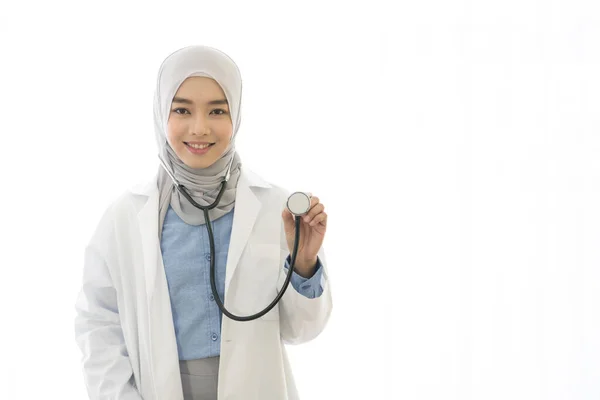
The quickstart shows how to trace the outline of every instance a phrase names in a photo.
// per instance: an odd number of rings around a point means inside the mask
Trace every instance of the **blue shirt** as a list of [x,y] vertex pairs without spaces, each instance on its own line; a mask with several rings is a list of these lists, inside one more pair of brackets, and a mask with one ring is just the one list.
[[[165,216],[161,240],[161,248],[170,297],[178,351],[180,360],[188,360],[211,357],[220,355],[220,333],[222,314],[213,298],[210,282],[210,245],[208,233],[205,224],[197,226],[187,225],[170,206]],[[213,230],[215,246],[215,263],[217,291],[222,301],[224,298],[225,272],[231,233],[234,209],[211,223]],[[304,278],[293,272],[290,285],[299,293],[309,298],[319,297],[323,291],[320,283],[323,270],[320,259],[318,260],[316,272],[311,278]],[[289,270],[290,258],[289,254],[282,267]]]

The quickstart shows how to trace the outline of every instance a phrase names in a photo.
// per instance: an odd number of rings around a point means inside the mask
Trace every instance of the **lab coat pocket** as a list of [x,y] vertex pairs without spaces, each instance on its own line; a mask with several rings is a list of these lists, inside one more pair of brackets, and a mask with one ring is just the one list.
[[[283,269],[283,263],[281,260],[281,253],[279,245],[267,243],[256,243],[249,246],[249,264],[253,288],[255,292],[255,301],[256,312],[264,309],[272,302],[279,293],[278,282]],[[277,305],[261,318],[268,320],[279,319],[278,305]]]

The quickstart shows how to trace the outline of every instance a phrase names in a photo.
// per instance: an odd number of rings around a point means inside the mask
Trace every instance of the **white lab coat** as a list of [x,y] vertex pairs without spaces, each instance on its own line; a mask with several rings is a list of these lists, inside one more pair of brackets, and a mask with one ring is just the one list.
[[[129,190],[110,206],[104,214],[86,250],[82,287],[76,302],[75,330],[77,343],[83,354],[82,362],[86,386],[91,399],[146,400],[183,400],[177,348],[169,295],[158,236],[158,192],[156,175],[149,182]],[[326,325],[333,307],[323,247],[318,254],[324,268],[321,284],[324,291],[320,297],[311,300],[298,293],[291,284],[277,306],[260,319],[248,322],[236,322],[224,316],[222,323],[218,400],[295,400],[299,398],[284,344],[299,344],[316,338]],[[231,237],[226,268],[225,306],[236,315],[249,315],[261,310],[272,301],[281,288],[286,276],[282,266],[288,253],[281,214],[289,193],[279,187],[266,182],[243,166],[238,184]]]

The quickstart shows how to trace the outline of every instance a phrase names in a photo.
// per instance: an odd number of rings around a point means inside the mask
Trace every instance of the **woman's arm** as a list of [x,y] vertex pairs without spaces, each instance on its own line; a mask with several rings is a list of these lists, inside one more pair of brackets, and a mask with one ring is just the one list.
[[[321,286],[323,290],[320,296],[313,298],[309,298],[300,293],[290,284],[279,304],[280,322],[280,329],[282,340],[287,344],[299,344],[307,342],[317,337],[324,329],[330,316],[332,309],[332,299],[328,276],[327,275],[327,265],[324,251],[322,248],[319,254],[323,269],[321,281]],[[286,277],[285,272],[280,275],[279,285],[282,286]]]
[[[314,264],[318,266],[320,278],[319,296],[308,296],[292,284],[287,289],[279,304],[280,324],[281,337],[284,342],[290,344],[300,344],[316,338],[325,328],[332,310],[332,299],[328,274],[328,267],[324,249],[322,245],[326,228],[326,215],[324,211],[324,207],[315,195],[312,199],[311,211],[307,214],[310,219],[307,223],[304,219],[300,222],[301,230],[297,260],[316,260],[316,262],[309,261],[311,265],[296,265],[301,276],[308,277],[315,273]],[[280,247],[283,254],[292,252],[295,238],[295,222],[293,216],[283,207],[282,212],[282,225],[280,241]],[[289,270],[282,267],[279,279],[279,287],[282,287]]]

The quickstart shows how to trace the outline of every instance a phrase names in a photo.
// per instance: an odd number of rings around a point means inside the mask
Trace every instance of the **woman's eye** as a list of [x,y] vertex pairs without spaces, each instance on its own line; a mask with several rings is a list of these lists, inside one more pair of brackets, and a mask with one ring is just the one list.
[[182,113],[178,111],[188,112],[188,110],[184,108],[177,108],[172,111],[178,114],[182,114]]
[[218,114],[216,115],[222,115],[226,113],[226,111],[222,109],[216,109],[211,112]]

